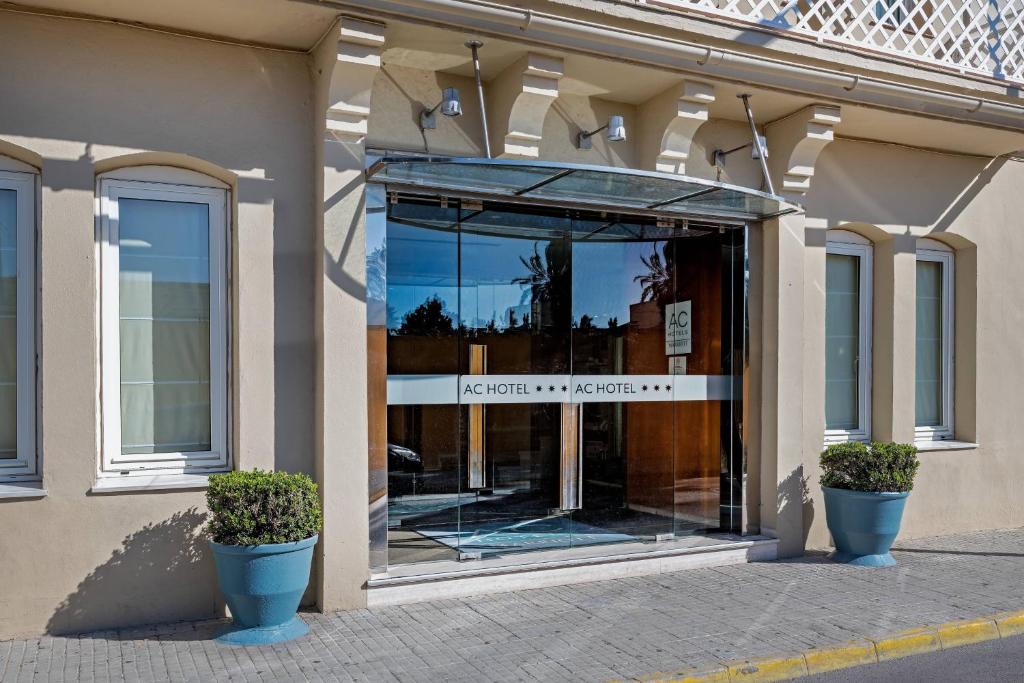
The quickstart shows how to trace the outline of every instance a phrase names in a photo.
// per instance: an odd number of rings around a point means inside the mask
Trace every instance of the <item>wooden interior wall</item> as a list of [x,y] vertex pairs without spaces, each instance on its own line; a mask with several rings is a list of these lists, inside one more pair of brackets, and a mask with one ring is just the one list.
[[368,326],[367,336],[368,350],[368,464],[371,475],[368,481],[377,486],[369,492],[370,503],[376,501],[387,494],[387,412],[386,378],[387,368],[387,331],[383,325]]
[[[629,403],[626,408],[627,506],[668,516],[677,515],[687,519],[717,519],[721,468],[721,408],[719,402],[695,401],[674,403]],[[676,242],[673,302],[691,300],[692,351],[687,357],[686,373],[690,375],[722,374],[722,257],[718,239],[709,237],[680,239]],[[631,307],[631,322],[625,345],[625,367],[628,374],[667,373],[669,361],[664,348],[664,302],[648,302]]]

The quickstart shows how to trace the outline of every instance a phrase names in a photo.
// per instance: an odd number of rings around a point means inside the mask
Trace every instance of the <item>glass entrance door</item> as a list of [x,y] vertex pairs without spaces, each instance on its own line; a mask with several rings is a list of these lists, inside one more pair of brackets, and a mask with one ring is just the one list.
[[569,518],[560,501],[562,408],[568,397],[567,378],[570,372],[571,288],[571,259],[570,220],[564,216],[488,207],[464,213],[460,222],[460,290],[461,378],[459,397],[463,407],[467,469],[458,538],[462,556],[571,545]]
[[742,230],[518,206],[409,197],[389,203],[386,241],[388,498],[388,564],[483,557],[525,551],[608,544],[656,542],[684,534],[738,529],[735,473],[740,460],[735,390],[742,352]]

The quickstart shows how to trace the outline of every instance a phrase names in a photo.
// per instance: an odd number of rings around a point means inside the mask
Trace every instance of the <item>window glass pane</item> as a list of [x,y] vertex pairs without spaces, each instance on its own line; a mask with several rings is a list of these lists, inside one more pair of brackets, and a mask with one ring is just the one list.
[[916,290],[916,373],[915,394],[916,426],[937,426],[943,423],[942,407],[943,384],[942,314],[943,268],[942,262],[918,260],[917,265]]
[[11,459],[16,457],[17,387],[16,355],[17,349],[16,304],[17,247],[16,192],[12,190],[0,190],[0,459]]
[[841,254],[827,254],[826,289],[826,395],[825,408],[827,429],[857,429],[859,425],[859,389],[858,372],[859,362],[860,312],[859,279],[860,257]]
[[201,451],[211,450],[210,375],[210,309],[209,210],[206,204],[120,198],[119,202],[121,403],[122,452],[126,454]]

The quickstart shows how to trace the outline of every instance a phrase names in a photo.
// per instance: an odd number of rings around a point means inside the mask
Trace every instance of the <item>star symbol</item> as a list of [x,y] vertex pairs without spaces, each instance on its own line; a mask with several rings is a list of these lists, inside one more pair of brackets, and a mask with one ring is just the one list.
[[543,387],[539,385],[536,387],[536,391],[541,392],[543,391]]
[[669,385],[665,385],[665,390],[667,391],[671,391],[671,386]]
[[656,391],[660,390],[660,385],[654,385],[653,389]]
[[648,389],[648,385],[645,384],[641,386],[643,391],[647,391]]
[[561,391],[563,392],[567,391],[568,387],[566,385],[562,385],[561,387]]
[[549,391],[552,392],[556,389],[555,388],[553,385],[548,387]]

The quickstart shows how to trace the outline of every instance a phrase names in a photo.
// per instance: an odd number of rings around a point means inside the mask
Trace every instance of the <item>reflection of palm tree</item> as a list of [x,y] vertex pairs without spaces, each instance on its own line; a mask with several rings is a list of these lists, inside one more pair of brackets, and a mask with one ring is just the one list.
[[511,283],[520,285],[524,287],[521,303],[525,303],[528,299],[532,302],[551,301],[557,298],[557,288],[563,283],[568,272],[569,265],[566,259],[560,258],[557,253],[562,243],[553,241],[546,244],[544,258],[538,252],[538,242],[534,242],[534,254],[527,259],[520,256],[519,259],[530,274],[514,278]]
[[672,278],[669,260],[669,248],[670,244],[666,242],[664,246],[665,257],[664,262],[655,247],[649,257],[641,257],[642,263],[649,269],[647,273],[634,276],[634,282],[639,282],[642,287],[641,302],[656,301],[667,301],[671,299],[672,291]]
[[367,269],[366,273],[367,287],[367,295],[369,299],[376,301],[386,301],[386,280],[387,258],[386,248],[383,245],[374,249],[371,253],[367,255]]
[[536,310],[539,305],[542,315],[533,317],[535,324],[552,324],[557,326],[568,325],[570,278],[570,269],[568,248],[564,240],[553,240],[546,243],[544,256],[539,253],[539,242],[534,242],[534,253],[528,258],[518,257],[529,274],[512,279],[512,283],[524,287],[521,303],[531,302]]

